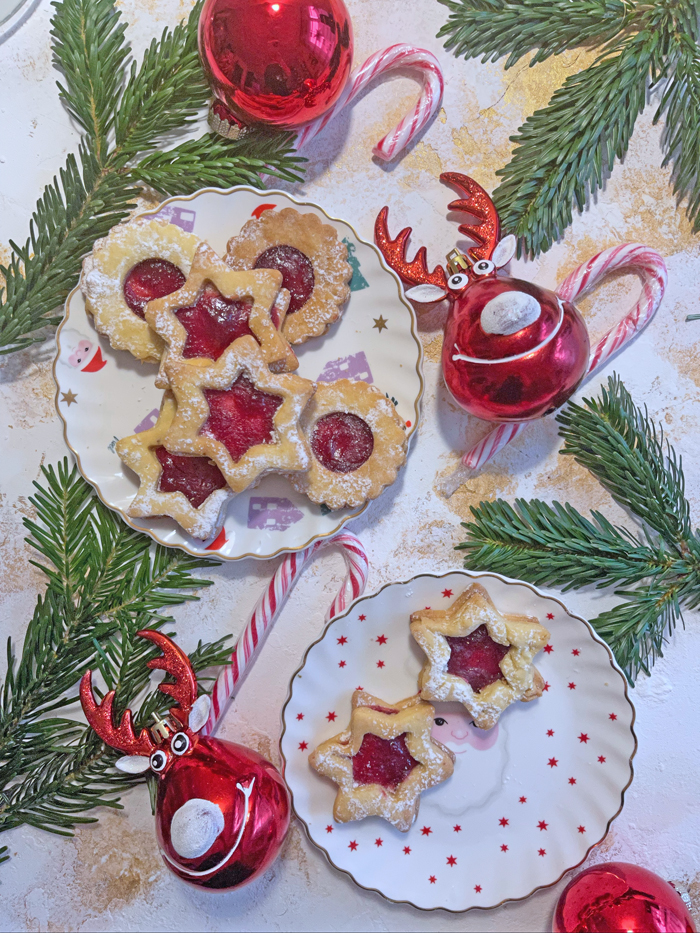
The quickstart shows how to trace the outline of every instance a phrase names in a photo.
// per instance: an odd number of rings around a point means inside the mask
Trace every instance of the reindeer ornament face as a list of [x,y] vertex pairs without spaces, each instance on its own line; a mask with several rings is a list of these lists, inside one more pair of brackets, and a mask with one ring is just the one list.
[[427,267],[425,246],[420,248],[411,262],[406,259],[406,247],[412,228],[404,228],[393,241],[387,227],[388,208],[382,208],[375,225],[375,240],[387,262],[409,287],[405,295],[415,302],[432,303],[448,297],[451,304],[445,328],[442,358],[444,381],[457,404],[472,414],[486,420],[502,422],[532,420],[559,408],[575,390],[588,369],[589,341],[586,325],[576,308],[551,291],[525,281],[496,274],[512,258],[517,242],[512,235],[499,240],[499,219],[494,204],[484,190],[469,177],[456,173],[443,173],[440,179],[460,189],[466,197],[451,202],[448,209],[468,212],[476,222],[458,227],[477,244],[462,255],[456,248],[447,257],[447,272],[439,265],[431,273]]
[[289,795],[281,776],[274,766],[252,750],[236,744],[199,735],[209,716],[210,700],[205,694],[197,699],[197,682],[187,656],[166,636],[148,629],[137,634],[154,642],[164,654],[148,662],[148,667],[164,670],[175,677],[175,683],[162,683],[158,688],[177,702],[167,717],[135,736],[130,709],[126,710],[118,727],[114,726],[112,710],[115,693],[109,692],[100,705],[95,702],[89,670],[81,682],[81,702],[89,724],[106,743],[126,753],[115,765],[123,771],[136,774],[150,769],[158,778],[156,806],[156,833],[163,860],[176,875],[192,884],[217,889],[230,889],[246,884],[261,874],[274,860],[285,837],[290,817]]

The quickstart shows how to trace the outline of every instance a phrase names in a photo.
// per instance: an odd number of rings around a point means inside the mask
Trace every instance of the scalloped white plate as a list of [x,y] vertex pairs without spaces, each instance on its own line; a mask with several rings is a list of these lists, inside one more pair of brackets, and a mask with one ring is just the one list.
[[[425,909],[443,908],[453,911],[494,907],[556,883],[564,873],[580,864],[593,846],[601,842],[623,805],[624,792],[633,778],[632,759],[635,753],[634,712],[624,677],[607,646],[595,635],[589,624],[531,586],[495,575],[456,571],[438,576],[425,574],[405,582],[389,584],[375,594],[356,601],[344,615],[335,618],[306,653],[302,666],[293,676],[283,715],[282,751],[294,808],[312,840],[336,867],[348,873],[357,884],[391,899]],[[535,615],[551,632],[550,644],[535,659],[546,682],[545,694],[534,702],[512,704],[489,733],[476,729],[460,704],[436,704],[435,737],[456,752],[455,772],[449,780],[423,794],[417,820],[406,834],[377,817],[340,825],[331,814],[337,785],[315,773],[307,763],[311,749],[348,726],[352,691],[360,686],[390,703],[415,693],[424,656],[409,634],[409,614],[423,607],[446,608],[474,578],[486,587],[498,610]]]
[[[65,318],[57,334],[58,351],[54,366],[57,410],[63,421],[66,442],[76,457],[81,473],[95,488],[102,501],[120,513],[124,520],[166,546],[179,546],[190,553],[236,560],[244,557],[269,558],[281,552],[299,550],[316,539],[334,534],[367,506],[330,512],[311,502],[281,476],[267,476],[258,486],[231,499],[221,534],[203,543],[187,535],[171,518],[131,519],[125,513],[137,489],[137,478],[123,467],[114,450],[117,439],[152,426],[157,415],[162,394],[155,386],[156,365],[139,363],[126,352],[113,350],[106,339],[96,332],[78,287],[67,298]],[[206,189],[186,198],[172,198],[146,214],[159,215],[208,241],[223,256],[227,242],[256,211],[293,206],[314,214],[337,229],[340,238],[346,242],[354,271],[351,296],[341,317],[323,337],[310,340],[296,348],[300,376],[328,381],[344,377],[372,382],[394,400],[411,438],[417,426],[423,389],[421,344],[418,338],[414,311],[403,297],[398,277],[385,265],[376,246],[361,239],[348,223],[328,216],[321,208],[277,190],[262,191],[243,186],[228,190]],[[79,343],[83,352],[75,354]]]

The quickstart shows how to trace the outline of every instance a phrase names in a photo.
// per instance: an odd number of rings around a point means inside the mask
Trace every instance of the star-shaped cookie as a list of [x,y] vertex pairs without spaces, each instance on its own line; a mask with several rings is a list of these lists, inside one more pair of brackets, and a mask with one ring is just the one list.
[[535,655],[548,641],[549,633],[535,618],[523,615],[500,614],[496,609],[487,592],[480,584],[474,583],[465,590],[447,610],[422,610],[411,615],[410,631],[428,658],[419,676],[420,695],[426,700],[460,701],[473,717],[476,725],[483,730],[492,728],[505,708],[516,700],[529,701],[541,695],[544,681],[532,662]]
[[280,331],[289,303],[289,294],[282,290],[282,272],[269,269],[246,271],[232,270],[207,243],[201,243],[198,247],[184,285],[177,291],[148,303],[145,310],[147,324],[165,341],[165,349],[156,383],[161,389],[168,386],[167,368],[170,360],[188,359],[191,363],[205,368],[215,362],[230,343],[244,335],[252,336],[257,340],[268,367],[274,371],[290,371],[298,368],[298,361],[287,340]]
[[418,696],[412,696],[393,705],[360,689],[352,695],[352,712],[349,728],[318,746],[310,756],[310,764],[318,772],[339,784],[333,811],[334,818],[340,822],[364,819],[369,816],[381,816],[403,832],[408,831],[418,815],[421,792],[442,782],[453,774],[454,754],[430,737],[436,710]]
[[176,404],[173,395],[165,391],[158,420],[151,429],[119,440],[116,445],[116,451],[122,462],[138,475],[140,482],[138,492],[127,511],[131,517],[169,516],[175,519],[188,534],[203,540],[210,537],[219,525],[222,511],[232,494],[218,468],[206,457],[173,456],[165,447],[165,438],[176,415]]
[[174,453],[208,457],[216,463],[233,493],[239,493],[257,481],[267,472],[292,472],[307,469],[310,461],[309,446],[299,426],[301,413],[315,390],[315,383],[292,374],[275,374],[270,372],[260,347],[251,336],[240,337],[228,347],[215,363],[202,367],[183,360],[170,360],[167,369],[170,384],[177,403],[177,412],[166,438],[166,446]]

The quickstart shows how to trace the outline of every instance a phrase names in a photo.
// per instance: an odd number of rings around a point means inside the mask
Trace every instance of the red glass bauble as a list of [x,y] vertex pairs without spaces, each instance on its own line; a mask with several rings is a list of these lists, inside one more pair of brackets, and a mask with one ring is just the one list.
[[353,35],[349,14],[342,0],[205,0],[199,26],[199,44],[202,61],[214,94],[245,123],[261,123],[281,128],[294,128],[323,114],[338,98],[346,83],[352,65]]
[[625,931],[632,933],[695,933],[696,927],[682,899],[673,887],[653,872],[630,863],[611,862],[586,869],[574,878],[563,891],[558,901],[553,922],[553,933],[615,933]]
[[[457,404],[478,418],[499,422],[515,422],[538,418],[560,407],[577,388],[587,369],[590,345],[586,326],[580,314],[572,304],[562,301],[551,291],[529,282],[504,276],[491,275],[472,284],[454,299],[446,324],[442,361],[446,385]],[[482,326],[482,313],[486,306],[505,306],[508,301],[531,302],[538,308],[538,316],[532,323],[509,334],[486,332]]]

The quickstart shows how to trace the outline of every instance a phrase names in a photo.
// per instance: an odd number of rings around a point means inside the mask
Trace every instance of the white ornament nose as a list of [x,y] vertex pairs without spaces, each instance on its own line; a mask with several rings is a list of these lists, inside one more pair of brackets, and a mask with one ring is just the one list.
[[224,828],[224,816],[219,807],[211,801],[200,798],[192,798],[176,811],[171,821],[170,834],[171,844],[179,856],[186,859],[193,859],[204,855],[211,847]]
[[522,291],[507,291],[499,294],[488,302],[482,310],[480,321],[482,329],[486,333],[500,335],[511,335],[535,322],[541,314],[541,308],[539,302],[532,296]]

